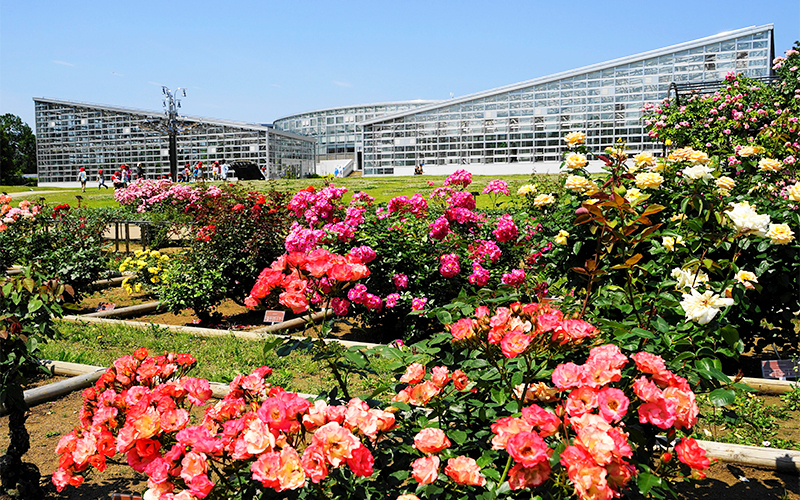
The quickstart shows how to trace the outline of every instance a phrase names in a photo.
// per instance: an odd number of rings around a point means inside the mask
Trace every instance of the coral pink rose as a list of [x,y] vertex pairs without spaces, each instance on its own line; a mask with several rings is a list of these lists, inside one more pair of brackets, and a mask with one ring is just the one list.
[[486,480],[480,473],[480,468],[474,459],[464,456],[457,456],[459,457],[449,459],[444,471],[446,475],[459,484],[478,486],[485,486]]
[[425,368],[419,363],[413,363],[408,366],[406,371],[404,375],[400,378],[400,382],[404,382],[412,385],[421,382],[425,375]]
[[414,437],[414,447],[423,453],[437,453],[451,446],[451,443],[442,430],[437,428],[424,428]]
[[525,467],[518,463],[510,470],[508,482],[511,490],[517,490],[539,486],[545,482],[550,475],[551,469],[549,461],[545,460],[533,467]]
[[419,483],[424,485],[433,483],[438,477],[438,470],[440,463],[440,459],[434,455],[430,455],[416,460],[412,463],[412,477]]
[[548,458],[548,447],[544,440],[535,432],[520,432],[509,439],[506,445],[506,449],[516,462],[521,464],[526,467],[531,467]]
[[705,469],[709,467],[710,461],[706,454],[705,450],[701,448],[693,438],[683,438],[680,443],[674,446],[680,461],[688,465],[693,469]]
[[605,387],[599,391],[597,399],[600,415],[608,422],[619,422],[626,414],[629,404],[629,399],[625,396],[624,392],[619,389],[609,387]]

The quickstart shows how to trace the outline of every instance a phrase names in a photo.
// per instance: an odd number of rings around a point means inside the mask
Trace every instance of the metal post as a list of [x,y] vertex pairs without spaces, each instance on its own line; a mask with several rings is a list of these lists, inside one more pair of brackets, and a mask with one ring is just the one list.
[[126,250],[126,254],[130,254],[130,236],[129,225],[129,221],[125,220],[125,230]]
[[119,250],[119,223],[120,222],[116,221],[114,222],[115,226],[115,250],[118,254]]

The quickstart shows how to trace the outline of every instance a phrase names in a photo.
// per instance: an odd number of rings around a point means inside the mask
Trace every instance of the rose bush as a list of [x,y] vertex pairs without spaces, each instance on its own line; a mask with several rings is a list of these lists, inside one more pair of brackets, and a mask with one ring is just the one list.
[[[151,358],[144,349],[116,361],[92,388],[85,391],[80,426],[59,441],[60,465],[52,477],[58,488],[80,485],[90,468],[102,470],[111,457],[123,452],[129,465],[149,476],[145,499],[250,498],[278,493],[291,498],[356,496],[465,498],[526,497],[539,493],[555,498],[612,498],[631,491],[669,490],[669,480],[677,475],[699,477],[710,463],[694,440],[685,436],[697,419],[697,408],[689,382],[668,370],[660,356],[641,351],[628,358],[616,346],[595,342],[596,328],[546,305],[513,303],[506,307],[477,307],[472,315],[451,325],[448,333],[422,342],[413,349],[383,348],[384,355],[393,358],[402,375],[389,402],[307,400],[266,382],[270,372],[267,366],[233,380],[226,398],[208,407],[196,424],[190,423],[188,407],[205,404],[212,392],[207,382],[186,376],[194,361],[191,356],[170,354]],[[453,344],[442,359],[430,355],[446,344]],[[678,461],[665,458],[674,446]]]

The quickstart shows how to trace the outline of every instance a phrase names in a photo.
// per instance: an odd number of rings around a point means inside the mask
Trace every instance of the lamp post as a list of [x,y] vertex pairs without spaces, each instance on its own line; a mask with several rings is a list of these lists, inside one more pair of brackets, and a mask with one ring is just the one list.
[[177,135],[179,132],[179,126],[177,108],[180,108],[180,100],[176,96],[180,93],[186,98],[186,89],[181,87],[177,88],[173,94],[167,86],[162,86],[162,92],[165,97],[163,104],[165,111],[166,120],[164,124],[169,138],[169,152],[170,174],[173,181],[177,181]]

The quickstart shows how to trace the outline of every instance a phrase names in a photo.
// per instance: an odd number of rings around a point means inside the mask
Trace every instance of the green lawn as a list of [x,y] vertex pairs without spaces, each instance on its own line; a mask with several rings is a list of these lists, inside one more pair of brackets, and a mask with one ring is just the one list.
[[[432,188],[428,184],[429,180],[439,187],[446,177],[424,176],[413,176],[411,177],[362,177],[339,179],[334,180],[334,185],[347,187],[350,192],[365,191],[375,198],[377,202],[388,202],[392,197],[404,195],[408,196],[418,193],[428,196]],[[29,196],[13,197],[14,205],[23,199],[35,202],[42,196],[49,205],[66,204],[74,206],[77,202],[76,196],[81,196],[83,204],[90,207],[111,207],[118,206],[113,196],[113,189],[98,190],[96,186],[87,186],[87,192],[82,194],[80,188],[69,188],[0,186],[0,191],[11,192],[25,192],[33,189],[36,193]],[[277,189],[295,192],[310,185],[318,188],[324,186],[324,179],[272,180]],[[515,175],[502,177],[509,185],[510,191],[513,195],[521,185],[532,182],[531,175]],[[468,190],[479,193],[491,180],[497,178],[491,176],[475,176]],[[266,181],[241,181],[256,190],[268,190],[270,182]],[[491,201],[487,195],[478,196],[478,207],[487,207],[491,205]],[[501,196],[498,201],[508,200],[509,197]]]
[[[124,355],[132,354],[139,347],[146,347],[153,356],[170,352],[189,353],[199,360],[197,366],[190,375],[217,382],[228,383],[238,374],[247,374],[259,367],[266,365],[273,368],[272,384],[294,391],[315,394],[336,386],[331,370],[324,362],[315,360],[312,353],[306,350],[295,350],[289,353],[284,353],[266,345],[267,338],[264,342],[242,339],[233,336],[219,337],[201,337],[182,332],[176,332],[153,325],[150,329],[143,330],[122,325],[75,323],[57,320],[58,338],[40,345],[40,358],[109,367],[114,360]],[[390,360],[377,353],[368,356],[372,373],[364,373],[364,377],[352,373],[348,379],[354,394],[362,395],[371,393],[380,382],[392,380],[393,374],[388,368]]]

